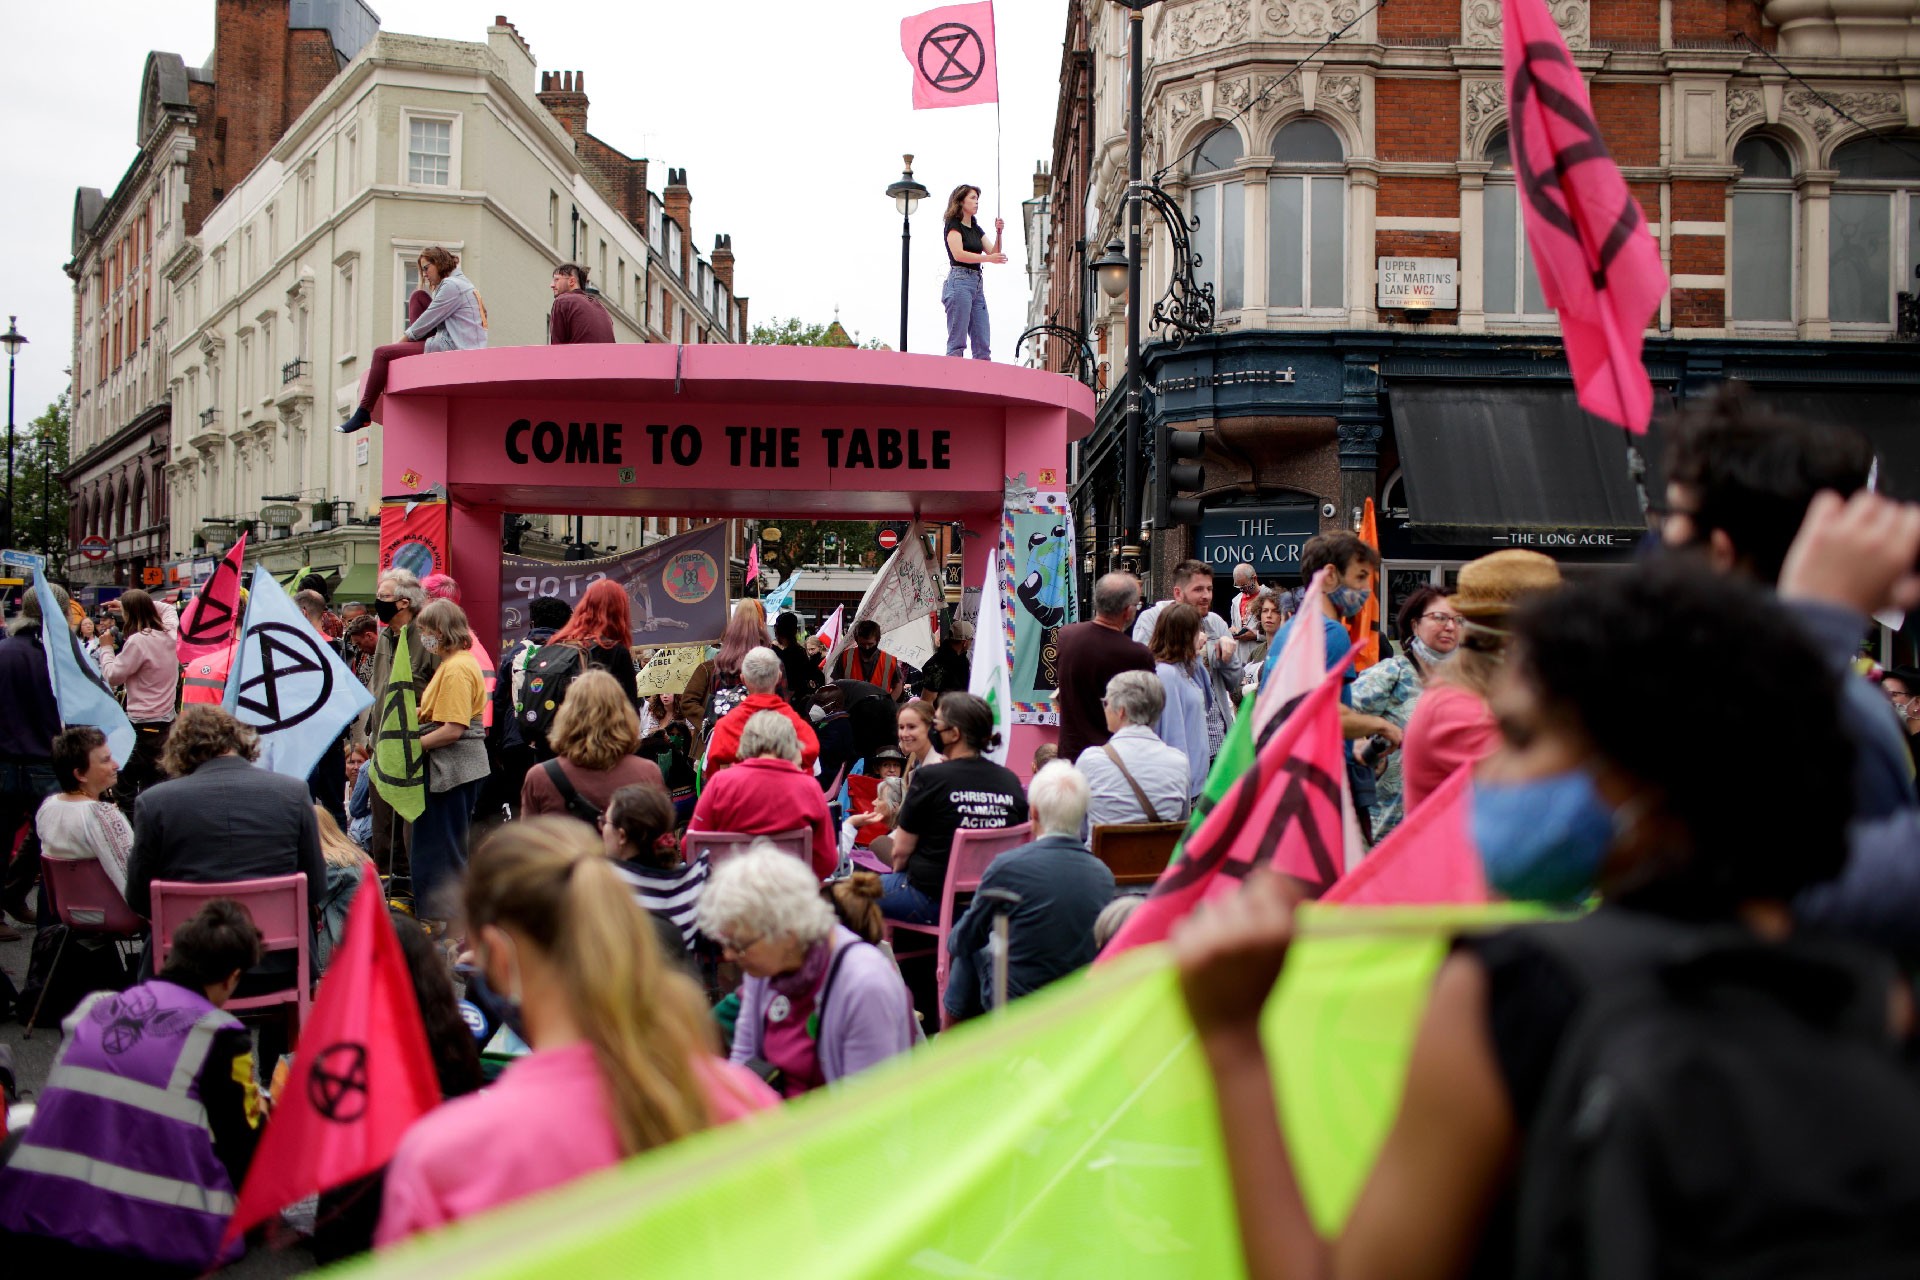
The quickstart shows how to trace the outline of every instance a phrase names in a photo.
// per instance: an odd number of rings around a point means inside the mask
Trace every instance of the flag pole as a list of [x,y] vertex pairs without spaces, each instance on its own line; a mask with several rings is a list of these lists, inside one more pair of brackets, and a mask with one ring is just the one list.
[[[994,51],[995,69],[996,159],[996,220],[1004,217],[1004,187],[1002,163],[1001,89],[998,78],[997,57],[997,20],[991,0],[989,4],[989,29]],[[1002,235],[996,247],[1005,253],[1004,236]]]

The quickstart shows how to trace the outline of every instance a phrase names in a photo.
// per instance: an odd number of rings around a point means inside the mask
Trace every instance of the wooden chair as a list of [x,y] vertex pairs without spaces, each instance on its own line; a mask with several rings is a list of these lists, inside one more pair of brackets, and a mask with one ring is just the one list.
[[1166,870],[1178,841],[1188,825],[1185,821],[1172,822],[1115,824],[1096,826],[1092,829],[1091,853],[1113,872],[1117,888],[1123,890],[1153,886]]

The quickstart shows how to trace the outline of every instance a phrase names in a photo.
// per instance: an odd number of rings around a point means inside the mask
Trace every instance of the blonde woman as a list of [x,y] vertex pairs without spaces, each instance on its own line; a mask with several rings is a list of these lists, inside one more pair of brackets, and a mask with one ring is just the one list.
[[376,1243],[385,1245],[572,1181],[711,1126],[775,1104],[775,1096],[751,1074],[723,1062],[701,991],[668,962],[647,916],[621,884],[596,835],[578,823],[541,817],[508,825],[481,844],[467,873],[463,896],[467,933],[489,988],[518,1012],[531,1050],[486,1091],[445,1104],[409,1129],[388,1169]]
[[358,890],[364,870],[370,865],[367,856],[341,829],[330,813],[321,805],[314,806],[322,854],[326,869],[326,890],[324,899],[319,903],[320,926],[315,935],[314,964],[316,972],[324,970],[334,949],[342,942],[351,903]]
[[522,816],[569,815],[596,826],[616,791],[628,785],[648,785],[664,790],[665,780],[657,764],[632,754],[641,740],[639,717],[616,679],[604,670],[588,669],[568,686],[565,698],[554,719],[549,741],[557,756],[528,771],[521,792]]

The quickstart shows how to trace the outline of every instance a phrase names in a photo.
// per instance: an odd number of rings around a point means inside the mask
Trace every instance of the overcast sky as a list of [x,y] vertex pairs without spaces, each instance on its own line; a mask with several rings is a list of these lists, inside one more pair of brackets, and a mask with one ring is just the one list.
[[[962,181],[984,187],[981,221],[989,223],[997,205],[1007,221],[1008,265],[986,268],[996,359],[1011,360],[1027,300],[1020,210],[1037,160],[1049,159],[1066,5],[1059,0],[1002,0],[997,9],[1003,128],[997,193],[994,106],[913,111],[907,61],[899,48],[899,19],[935,6],[928,0],[837,0],[823,7],[762,0],[678,3],[587,0],[373,0],[384,30],[481,42],[495,14],[504,10],[530,45],[541,69],[586,71],[592,132],[615,148],[651,159],[650,182],[658,192],[669,166],[688,170],[696,243],[709,252],[716,232],[733,234],[737,286],[755,322],[792,315],[824,323],[836,310],[847,329],[895,344],[899,321],[899,218],[883,191],[899,174],[901,153],[914,152],[916,177],[935,195],[914,217],[910,349],[943,351],[939,217],[945,193]],[[11,122],[0,154],[0,313],[19,316],[18,422],[31,420],[66,387],[72,347],[72,289],[61,268],[70,256],[73,197],[80,185],[111,192],[134,158],[141,69],[149,50],[175,51],[197,66],[213,47],[213,0],[72,0],[56,4],[7,4],[0,115]]]

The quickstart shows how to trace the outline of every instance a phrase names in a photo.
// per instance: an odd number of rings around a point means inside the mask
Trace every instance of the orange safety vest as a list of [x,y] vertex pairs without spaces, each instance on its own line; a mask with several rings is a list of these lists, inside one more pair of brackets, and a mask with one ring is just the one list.
[[850,646],[841,656],[838,663],[838,678],[848,678],[866,681],[884,690],[891,691],[898,676],[898,660],[883,650],[877,648],[873,672],[863,675],[857,671],[856,666],[862,659],[857,647]]
[[237,644],[237,637],[225,649],[194,660],[185,665],[181,681],[181,700],[184,705],[221,703],[227,678]]

